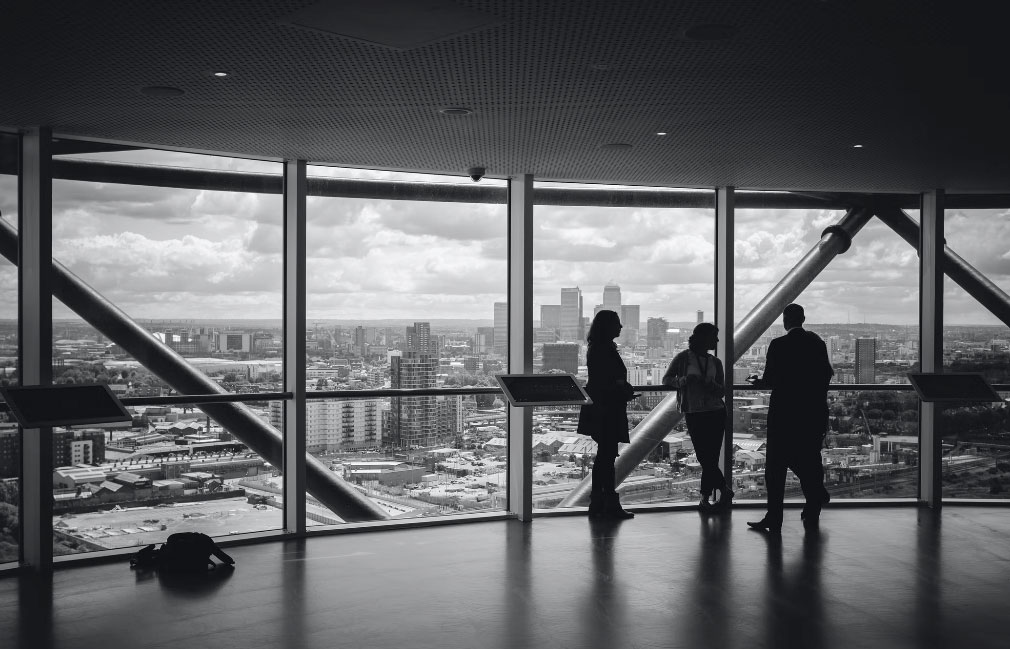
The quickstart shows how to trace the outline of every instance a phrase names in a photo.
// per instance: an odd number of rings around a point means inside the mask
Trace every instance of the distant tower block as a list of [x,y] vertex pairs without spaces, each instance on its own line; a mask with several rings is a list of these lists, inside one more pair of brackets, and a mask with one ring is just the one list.
[[697,323],[701,323],[705,321],[704,316],[704,311],[702,310],[698,310],[696,314],[697,316]]
[[855,342],[855,379],[856,383],[875,383],[876,341],[874,338],[858,338]]

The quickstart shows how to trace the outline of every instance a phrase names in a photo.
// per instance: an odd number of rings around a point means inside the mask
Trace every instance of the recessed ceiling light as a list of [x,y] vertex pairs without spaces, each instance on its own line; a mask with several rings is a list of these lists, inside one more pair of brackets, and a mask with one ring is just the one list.
[[738,29],[735,25],[719,23],[693,25],[684,31],[684,35],[688,40],[701,41],[714,41],[732,39],[737,33]]
[[631,143],[617,142],[611,143],[606,143],[600,146],[601,149],[610,150],[626,150],[632,148]]
[[157,97],[173,97],[183,95],[185,91],[182,89],[176,87],[164,86],[146,86],[141,88],[140,87],[140,92],[148,96]]
[[665,136],[669,134],[666,132],[656,132],[655,134],[658,136]]
[[462,107],[446,107],[439,109],[439,112],[445,115],[456,116],[471,115],[474,111],[468,108]]
[[853,148],[863,148],[863,145],[861,144],[855,144],[854,143]]
[[229,73],[225,71],[215,71],[211,74],[216,77],[226,77],[230,74]]

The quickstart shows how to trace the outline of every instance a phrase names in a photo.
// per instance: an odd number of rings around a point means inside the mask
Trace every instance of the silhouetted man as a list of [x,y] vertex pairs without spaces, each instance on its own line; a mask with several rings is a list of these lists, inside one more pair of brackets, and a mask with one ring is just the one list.
[[783,310],[783,323],[787,334],[773,340],[769,346],[763,376],[752,383],[757,388],[772,388],[768,414],[765,480],[768,496],[768,512],[762,521],[747,523],[753,528],[761,531],[777,533],[781,531],[786,473],[790,468],[799,479],[806,502],[802,516],[805,527],[816,527],[822,506],[830,497],[823,484],[824,476],[820,452],[828,424],[827,391],[833,372],[824,342],[819,336],[802,328],[805,317],[803,309],[799,304],[790,304]]

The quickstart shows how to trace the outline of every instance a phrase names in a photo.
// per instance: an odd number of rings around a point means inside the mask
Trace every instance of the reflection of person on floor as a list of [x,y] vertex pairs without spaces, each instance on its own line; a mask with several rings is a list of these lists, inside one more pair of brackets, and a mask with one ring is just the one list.
[[820,452],[828,425],[827,391],[833,372],[824,342],[819,336],[802,328],[805,317],[803,309],[799,304],[790,304],[783,311],[783,323],[787,333],[773,340],[769,346],[763,376],[752,383],[756,388],[771,388],[767,425],[767,442],[765,480],[768,493],[768,512],[762,521],[747,523],[754,529],[769,532],[779,532],[782,524],[786,473],[789,468],[799,479],[806,502],[802,515],[805,527],[817,527],[822,505],[831,498],[824,487],[824,474]]
[[593,403],[581,408],[577,433],[591,436],[599,448],[592,469],[592,487],[589,510],[590,516],[596,518],[630,518],[635,516],[621,507],[615,488],[615,462],[618,455],[618,443],[629,443],[627,408],[627,402],[636,396],[627,380],[627,370],[617,350],[615,340],[620,334],[622,327],[618,315],[613,310],[600,310],[594,318],[587,337],[588,344],[587,357],[588,380],[586,390]]
[[[679,353],[672,361],[662,380],[665,385],[678,388],[677,398],[679,410],[684,413],[689,434],[698,460],[702,467],[700,510],[704,512],[727,509],[730,505],[733,494],[728,488],[719,464],[725,431],[726,413],[724,397],[724,372],[722,362],[708,351],[716,348],[719,328],[710,323],[698,323],[688,341],[688,349]],[[717,501],[710,503],[710,499],[717,490],[720,496]]]

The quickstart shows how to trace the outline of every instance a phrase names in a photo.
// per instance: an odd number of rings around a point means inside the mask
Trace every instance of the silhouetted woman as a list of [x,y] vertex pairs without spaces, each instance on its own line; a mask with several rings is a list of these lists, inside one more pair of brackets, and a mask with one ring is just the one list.
[[614,341],[620,334],[622,326],[616,312],[602,309],[594,318],[587,336],[588,346],[587,356],[588,382],[585,389],[594,403],[581,409],[577,433],[591,436],[598,448],[592,471],[592,486],[589,511],[591,518],[631,518],[635,515],[622,509],[615,488],[615,462],[618,455],[618,443],[629,442],[627,408],[627,402],[635,397],[633,391],[627,380],[627,370],[618,352]]
[[[673,360],[662,381],[666,385],[678,388],[678,407],[685,415],[688,432],[698,460],[702,467],[700,511],[709,511],[728,508],[734,493],[729,490],[719,464],[725,429],[726,413],[724,398],[724,370],[720,360],[707,351],[716,348],[718,340],[718,328],[710,323],[698,323],[688,341],[688,349],[678,354]],[[716,502],[709,501],[715,491],[720,493]]]

